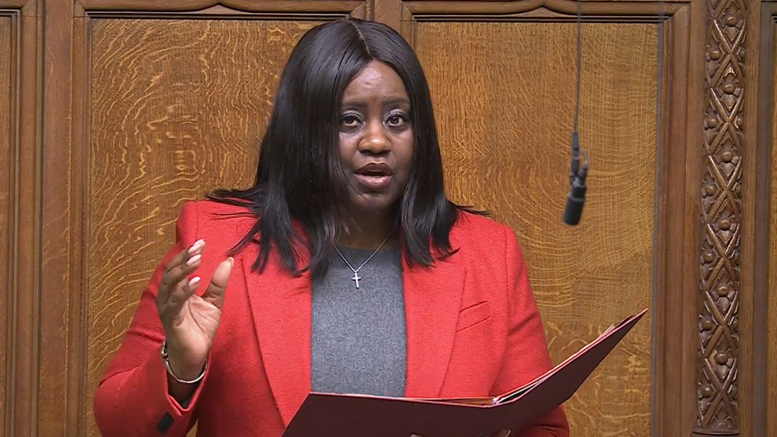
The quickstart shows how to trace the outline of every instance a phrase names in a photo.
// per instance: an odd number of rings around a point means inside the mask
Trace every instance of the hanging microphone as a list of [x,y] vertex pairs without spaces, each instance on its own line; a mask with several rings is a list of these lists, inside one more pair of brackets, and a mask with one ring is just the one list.
[[[585,201],[585,196],[587,187],[586,182],[588,167],[588,159],[586,153],[579,150],[579,135],[576,129],[573,133],[572,147],[573,153],[570,176],[570,180],[571,188],[568,197],[566,206],[563,217],[564,222],[569,225],[577,225],[580,221]],[[584,158],[582,169],[580,169],[580,155],[582,154]]]
[[[577,225],[580,221],[585,201],[585,196],[587,187],[586,182],[588,167],[588,158],[586,153],[580,150],[578,127],[580,99],[581,65],[581,36],[582,4],[581,0],[577,0],[577,49],[576,62],[577,66],[576,93],[574,128],[572,138],[572,158],[570,174],[570,184],[571,186],[563,216],[563,221],[569,225]],[[583,155],[584,161],[581,170],[580,161],[580,155]]]

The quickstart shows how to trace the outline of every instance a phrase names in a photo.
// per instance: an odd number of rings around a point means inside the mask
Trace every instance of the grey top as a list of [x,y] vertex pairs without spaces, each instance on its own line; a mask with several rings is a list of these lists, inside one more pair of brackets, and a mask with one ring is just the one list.
[[[365,265],[358,271],[359,289],[355,284],[353,271],[334,250],[330,259],[330,266],[324,278],[313,282],[312,307],[312,389],[318,392],[379,395],[386,396],[404,396],[406,375],[406,332],[404,299],[402,281],[401,253],[399,246],[382,249]],[[374,251],[339,247],[340,251],[356,270]]]

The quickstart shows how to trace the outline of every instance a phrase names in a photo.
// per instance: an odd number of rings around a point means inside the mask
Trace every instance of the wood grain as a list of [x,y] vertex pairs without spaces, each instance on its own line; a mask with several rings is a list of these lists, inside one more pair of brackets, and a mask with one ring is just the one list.
[[9,347],[8,339],[12,328],[13,319],[8,317],[8,303],[16,301],[13,294],[16,290],[13,281],[13,244],[12,240],[13,220],[13,205],[12,201],[14,186],[12,182],[13,150],[11,118],[13,108],[11,90],[12,67],[15,63],[13,57],[12,22],[10,17],[0,15],[0,282],[1,286],[5,291],[0,299],[0,335],[0,350],[5,358],[0,366],[0,426],[0,430],[6,431],[6,412],[9,381],[8,376],[13,364],[13,355]]
[[401,32],[401,24],[403,4],[402,0],[376,0],[373,5],[374,15],[373,20],[390,26],[396,30]]
[[[73,140],[73,83],[79,83],[79,78],[73,79],[74,53],[83,53],[83,46],[73,40],[74,24],[72,19],[75,2],[55,2],[38,3],[39,46],[36,56],[43,65],[30,72],[29,77],[34,78],[33,71],[40,71],[42,87],[38,95],[42,106],[36,114],[39,118],[41,151],[40,170],[42,174],[41,205],[37,213],[40,230],[40,258],[39,268],[40,293],[31,304],[38,311],[31,317],[34,335],[30,342],[37,348],[29,361],[38,365],[39,383],[30,389],[34,394],[34,408],[28,420],[34,423],[41,436],[83,435],[78,415],[84,392],[85,361],[83,355],[85,315],[82,304],[87,298],[80,286],[83,282],[80,268],[83,262],[81,241],[82,223],[80,212],[83,199],[81,145]],[[21,433],[17,435],[37,435]]]
[[201,197],[203,193],[219,186],[250,186],[256,169],[259,139],[265,127],[281,70],[293,45],[314,22],[198,20],[107,20],[94,20],[91,31],[91,90],[88,181],[87,270],[89,301],[88,436],[99,435],[91,417],[91,400],[102,372],[117,349],[133,315],[140,294],[159,261],[174,240],[174,222],[182,201]]
[[740,128],[744,134],[742,143],[743,157],[741,184],[741,213],[740,276],[739,359],[738,384],[736,398],[741,436],[766,436],[768,417],[766,401],[767,389],[768,329],[768,264],[769,240],[767,236],[769,224],[769,167],[771,163],[768,148],[771,137],[771,119],[767,117],[770,112],[772,74],[763,55],[772,51],[772,44],[768,44],[763,32],[772,26],[763,26],[767,8],[749,3],[745,9],[745,57],[742,69],[744,101],[744,114]]
[[[0,40],[0,82],[4,82],[0,100],[0,118],[8,117],[8,142],[0,141],[6,163],[0,165],[8,170],[3,182],[7,188],[0,191],[6,195],[2,213],[7,212],[6,220],[0,226],[7,225],[8,245],[2,248],[8,250],[7,275],[0,280],[7,281],[7,299],[0,307],[4,307],[4,323],[8,323],[2,360],[6,373],[3,435],[37,435],[40,424],[37,406],[40,376],[38,359],[40,323],[38,316],[40,261],[40,144],[38,91],[40,84],[40,49],[38,4],[33,0],[29,0],[0,11],[3,31]],[[0,0],[0,8],[9,6],[7,1]]]
[[[768,97],[772,100],[771,116],[771,151],[769,233],[769,268],[768,305],[769,313],[767,330],[768,346],[767,404],[767,436],[777,436],[777,418],[774,413],[777,409],[777,315],[777,264],[777,170],[777,153],[774,146],[777,142],[777,92],[777,70],[775,60],[775,54],[777,54],[777,35],[773,16],[768,25],[773,26],[771,30],[773,36],[771,49],[772,67],[772,94]],[[777,12],[777,8],[773,8],[773,12]]]
[[[560,362],[622,317],[651,304],[653,281],[656,179],[656,28],[650,24],[584,24],[582,94],[580,126],[582,146],[591,157],[588,199],[580,226],[569,229],[561,221],[568,188],[570,144],[574,111],[575,31],[574,24],[526,23],[418,23],[412,38],[429,76],[439,125],[449,191],[456,201],[490,210],[517,231],[530,268],[530,275],[542,313],[554,362]],[[574,436],[650,436],[651,390],[651,318],[640,323],[566,405]]]

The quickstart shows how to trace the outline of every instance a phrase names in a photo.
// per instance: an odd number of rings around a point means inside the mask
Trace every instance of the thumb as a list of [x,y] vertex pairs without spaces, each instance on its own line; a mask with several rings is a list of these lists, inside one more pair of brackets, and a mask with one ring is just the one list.
[[229,278],[231,274],[231,271],[234,261],[231,257],[220,263],[213,274],[209,285],[202,297],[203,300],[212,304],[220,309],[222,308],[225,291],[227,287]]

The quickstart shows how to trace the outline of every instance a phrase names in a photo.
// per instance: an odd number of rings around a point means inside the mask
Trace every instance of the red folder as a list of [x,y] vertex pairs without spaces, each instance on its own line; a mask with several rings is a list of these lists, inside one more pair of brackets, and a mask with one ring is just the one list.
[[628,317],[618,324],[610,327],[595,340],[567,359],[530,383],[497,397],[446,399],[423,399],[319,393],[310,393],[282,436],[285,437],[335,436],[340,437],[408,437],[415,433],[425,437],[466,437],[487,436],[501,430],[511,430],[514,436],[569,399],[601,362],[646,313],[648,309],[644,310]]

